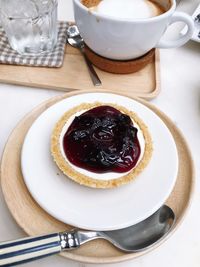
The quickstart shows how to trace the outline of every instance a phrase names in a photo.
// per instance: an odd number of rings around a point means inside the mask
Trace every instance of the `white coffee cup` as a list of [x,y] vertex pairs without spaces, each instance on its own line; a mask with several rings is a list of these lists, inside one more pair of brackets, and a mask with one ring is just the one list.
[[[86,44],[95,52],[104,57],[117,60],[127,60],[137,58],[145,54],[153,48],[170,48],[179,47],[183,45],[192,37],[194,29],[194,23],[191,17],[185,13],[175,11],[176,7],[176,3],[175,0],[156,0],[166,11],[160,15],[153,17],[142,19],[129,19],[117,18],[102,14],[90,9],[83,5],[80,0],[73,0],[74,8],[75,21]],[[163,40],[162,37],[164,33],[170,24],[181,21],[185,23],[188,27],[187,33],[183,36],[178,36],[177,40]]]

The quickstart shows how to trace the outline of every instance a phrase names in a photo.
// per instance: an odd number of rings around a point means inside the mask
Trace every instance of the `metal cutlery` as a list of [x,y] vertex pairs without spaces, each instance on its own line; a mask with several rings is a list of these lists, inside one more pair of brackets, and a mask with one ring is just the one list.
[[198,38],[200,38],[200,12],[195,18],[194,20],[195,24],[195,25],[199,30],[198,34]]
[[94,85],[97,86],[101,85],[101,82],[92,64],[87,57],[85,53],[84,48],[85,45],[83,39],[80,35],[78,29],[76,25],[72,25],[74,26],[69,26],[67,32],[68,39],[67,39],[69,44],[74,47],[79,49],[81,53],[83,56],[88,68],[89,72],[90,75]]
[[12,266],[35,260],[44,257],[60,253],[61,251],[68,250],[77,249],[85,243],[98,238],[105,239],[111,243],[116,247],[126,252],[139,252],[151,247],[162,239],[168,234],[175,222],[175,214],[168,206],[164,205],[152,215],[143,221],[139,223],[120,230],[106,231],[94,231],[80,230],[76,229],[69,232],[66,232],[50,234],[37,237],[30,237],[12,241],[8,241],[0,244],[0,266]]

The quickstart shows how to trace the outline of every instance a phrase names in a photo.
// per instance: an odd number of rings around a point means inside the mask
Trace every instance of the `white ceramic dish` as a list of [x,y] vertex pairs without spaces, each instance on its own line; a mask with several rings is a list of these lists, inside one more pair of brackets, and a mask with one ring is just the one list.
[[[176,180],[178,168],[178,157],[175,143],[171,134],[166,126],[158,116],[144,105],[127,97],[105,93],[83,93],[65,99],[57,103],[48,109],[38,117],[29,130],[24,141],[21,158],[22,171],[26,185],[34,198],[44,210],[59,220],[77,227],[95,230],[110,230],[123,228],[141,221],[149,216],[159,208],[165,201],[171,192]],[[54,162],[50,153],[50,138],[54,125],[67,110],[83,102],[94,102],[99,101],[106,103],[116,103],[136,112],[149,128],[152,137],[154,150],[151,160],[147,167],[137,178],[127,185],[112,189],[95,189],[82,186],[70,180],[60,172]]]

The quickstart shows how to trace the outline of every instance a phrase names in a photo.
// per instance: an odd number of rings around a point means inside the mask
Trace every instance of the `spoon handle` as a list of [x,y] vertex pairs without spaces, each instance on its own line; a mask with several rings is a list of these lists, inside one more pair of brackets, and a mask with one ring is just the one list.
[[88,68],[90,76],[95,87],[96,86],[100,86],[102,84],[92,64],[87,57],[85,53],[83,48],[80,49],[80,50],[84,58]]
[[17,264],[21,264],[39,259],[41,258],[60,253],[63,250],[77,248],[80,246],[76,231],[72,231],[70,232],[58,233],[46,235],[35,237],[29,237],[17,240],[10,241],[4,242],[0,244],[0,266],[14,266]]

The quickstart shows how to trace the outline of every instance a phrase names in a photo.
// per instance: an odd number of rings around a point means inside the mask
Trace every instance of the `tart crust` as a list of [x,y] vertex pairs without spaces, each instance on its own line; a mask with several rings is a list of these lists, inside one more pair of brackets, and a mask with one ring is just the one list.
[[[152,140],[149,132],[147,127],[139,117],[136,113],[116,104],[95,102],[93,103],[83,103],[67,111],[60,119],[56,124],[53,130],[51,137],[51,153],[55,162],[61,171],[69,178],[78,183],[89,187],[98,188],[112,188],[120,186],[128,183],[131,181],[142,172],[149,162],[152,155],[153,147]],[[123,176],[116,178],[108,180],[104,180],[94,179],[77,171],[66,161],[61,152],[60,145],[60,136],[63,128],[71,116],[76,113],[81,111],[86,112],[84,111],[103,105],[108,105],[113,107],[117,109],[124,114],[129,115],[132,120],[138,125],[143,134],[145,145],[143,157],[140,160],[137,166]]]

